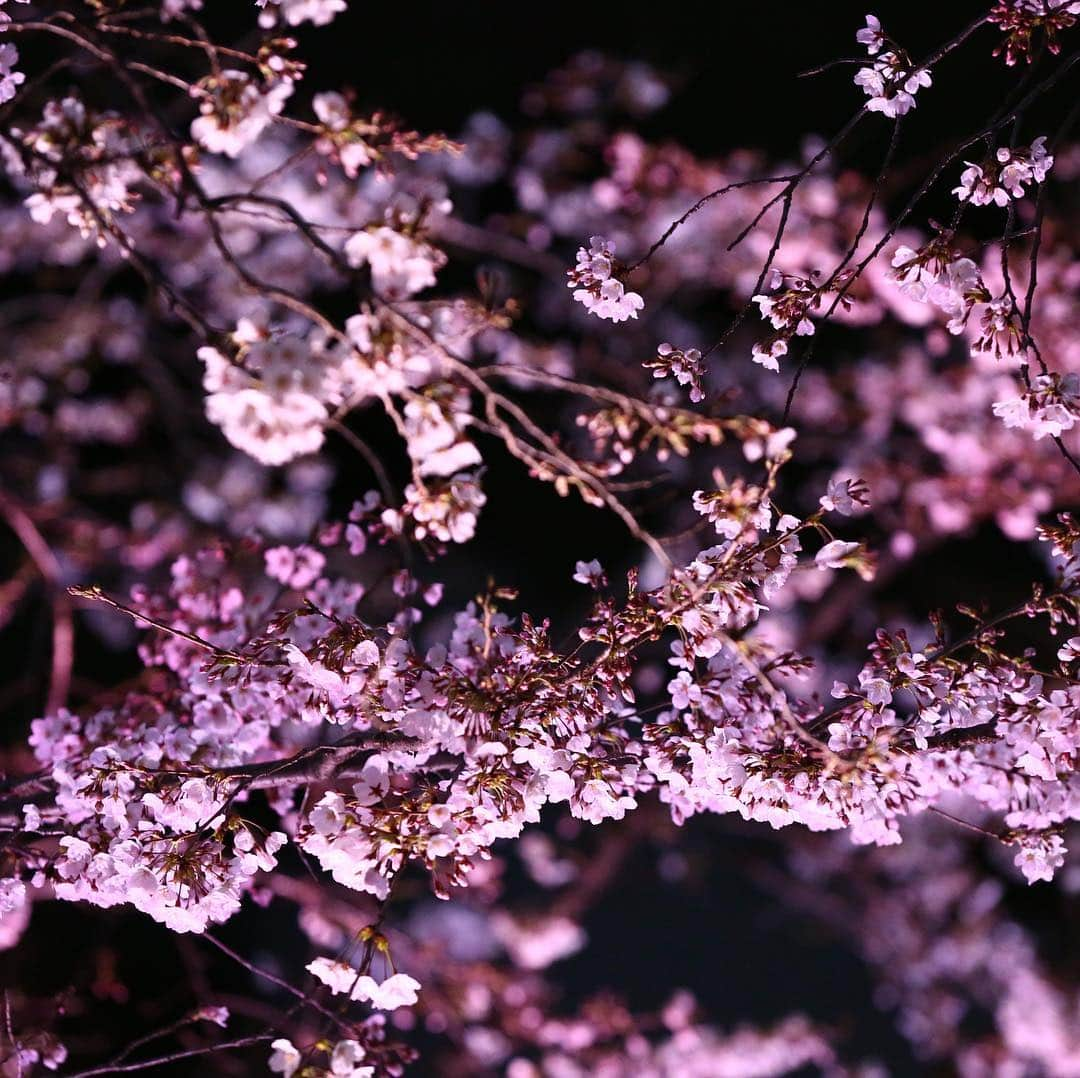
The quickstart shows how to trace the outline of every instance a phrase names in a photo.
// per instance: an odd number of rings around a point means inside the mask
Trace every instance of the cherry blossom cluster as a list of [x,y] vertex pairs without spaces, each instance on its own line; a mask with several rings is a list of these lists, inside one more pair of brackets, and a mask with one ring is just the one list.
[[1026,184],[1043,183],[1055,159],[1045,149],[1046,137],[1040,137],[1033,140],[1029,148],[1019,149],[999,148],[992,163],[984,166],[968,163],[968,168],[962,173],[960,185],[953,192],[962,201],[969,201],[975,206],[993,204],[1007,206],[1010,200],[1024,197]]
[[987,18],[1005,33],[1005,40],[995,48],[994,55],[1004,55],[1006,64],[1012,66],[1021,60],[1029,64],[1033,61],[1033,45],[1040,40],[1044,41],[1051,54],[1059,54],[1061,47],[1059,36],[1062,31],[1072,27],[1080,14],[1080,5],[1074,0],[997,0]]
[[324,130],[316,145],[318,152],[339,165],[349,179],[354,179],[370,165],[385,165],[395,154],[413,160],[425,153],[462,152],[462,147],[440,135],[423,136],[416,132],[402,129],[392,118],[376,113],[368,117],[354,115],[350,101],[343,94],[336,92],[322,92],[313,96],[312,107]]
[[[672,663],[681,671],[668,687],[676,713],[657,722],[658,747],[649,755],[649,766],[666,787],[661,793],[679,819],[700,811],[732,811],[779,826],[798,821],[815,830],[848,828],[856,842],[899,842],[898,817],[922,811],[955,783],[961,786],[981,757],[983,738],[964,748],[964,731],[979,727],[994,766],[974,796],[1015,828],[1007,840],[1018,845],[1017,864],[1030,880],[1048,878],[1062,862],[1060,837],[1053,832],[1071,813],[1041,781],[1055,782],[1075,767],[1078,699],[1070,689],[1044,693],[1044,676],[1005,656],[971,664],[952,659],[951,648],[939,643],[935,655],[912,649],[904,638],[881,633],[856,687],[837,683],[832,692],[843,704],[827,713],[803,716],[768,693],[758,698],[762,682],[748,679],[746,660],[708,639],[697,642],[698,617],[695,613],[688,640],[678,643]],[[759,496],[755,514],[746,515],[747,494],[739,492],[739,510],[711,514],[723,535],[768,525],[767,501]],[[812,755],[827,717],[829,735],[821,772],[796,762],[788,776],[766,764],[769,758]],[[833,540],[814,559],[820,568],[833,569],[860,557],[857,544]],[[763,583],[766,596],[785,567],[790,572],[799,543],[792,535],[780,545],[780,564]],[[916,702],[915,716],[894,709],[896,694],[903,687]],[[755,617],[753,606],[720,614],[720,623],[744,622]],[[743,719],[733,723],[730,710],[735,702],[747,710]],[[705,657],[708,666],[698,675],[693,659]],[[1048,533],[1060,549],[1070,541]],[[1037,602],[1024,610],[1030,617],[1040,608]],[[906,742],[923,754],[910,755]],[[688,773],[677,766],[685,757]]]
[[[1070,691],[1043,692],[1043,677],[1019,661],[990,651],[987,636],[972,661],[957,660],[943,643],[931,654],[881,632],[857,686],[833,687],[844,706],[830,715],[827,743],[812,732],[825,719],[784,698],[767,673],[804,668],[799,656],[756,654],[727,641],[727,633],[752,624],[799,563],[801,522],[787,514],[774,522],[769,490],[736,485],[695,495],[695,505],[722,537],[655,594],[631,590],[623,607],[600,597],[580,636],[605,647],[600,661],[586,664],[552,652],[542,629],[525,623],[518,629],[492,605],[461,612],[449,643],[417,657],[393,625],[385,651],[349,610],[359,594],[317,575],[321,559],[314,550],[267,551],[266,570],[311,598],[243,643],[257,626],[220,554],[175,566],[173,597],[166,606],[150,601],[155,623],[171,626],[154,656],[184,678],[175,707],[191,711],[205,733],[181,739],[168,714],[145,719],[139,694],[84,723],[67,713],[36,723],[32,743],[57,784],[57,806],[80,827],[60,842],[56,895],[106,906],[128,901],[178,930],[198,930],[235,912],[247,877],[272,867],[284,834],[261,835],[228,809],[248,782],[259,780],[242,765],[266,751],[258,741],[239,742],[234,733],[249,699],[263,698],[261,738],[285,722],[329,722],[342,729],[400,738],[399,746],[363,755],[349,792],[328,791],[311,809],[298,832],[299,843],[341,883],[384,900],[407,860],[425,862],[439,894],[463,883],[494,840],[518,834],[546,802],[568,802],[571,814],[594,824],[636,808],[639,791],[656,784],[678,819],[699,811],[732,812],[778,825],[799,821],[814,830],[847,828],[858,841],[896,843],[898,817],[918,812],[950,786],[948,767],[960,752],[969,774],[987,740],[997,761],[1007,746],[1018,777],[999,787],[992,772],[975,796],[1008,822],[1019,865],[1030,879],[1047,878],[1063,859],[1055,827],[1070,816],[1067,806],[1054,803],[1056,785],[1077,756],[1078,698]],[[672,661],[680,671],[669,687],[675,712],[647,725],[640,743],[619,718],[635,642],[672,623],[681,629]],[[859,543],[831,539],[814,556],[817,569],[870,568]],[[507,684],[499,723],[475,709],[475,683],[492,678]],[[1071,561],[1058,599],[1031,601],[1021,613],[1049,612],[1073,624]],[[449,779],[414,780],[440,752],[462,757]],[[1046,536],[1070,556],[1079,541],[1067,521]],[[894,710],[894,696],[902,688],[917,702],[916,718]],[[861,488],[851,483],[831,489],[826,501],[843,506]],[[993,724],[995,730],[966,746],[963,732]],[[183,775],[193,776],[156,786],[154,771]],[[217,674],[206,680],[203,657],[209,647]],[[606,741],[593,741],[590,722],[602,722]],[[603,579],[595,568],[583,576],[596,586]],[[296,697],[281,696],[281,684],[295,686]],[[286,626],[295,643],[274,638]],[[351,756],[349,735],[337,743]]]
[[665,1075],[705,1073],[730,1074],[787,1074],[810,1066],[827,1072],[837,1058],[825,1035],[804,1018],[793,1017],[767,1029],[745,1028],[726,1033],[688,1020],[680,1013],[682,1000],[676,999],[665,1013],[665,1035],[652,1042],[639,1030],[608,1038],[601,1038],[583,1022],[567,1023],[563,1030],[550,1030],[570,1034],[561,1045],[555,1041],[537,1064],[523,1058],[513,1060],[507,1069],[508,1078],[583,1078],[591,1074],[637,1074],[647,1078],[661,1078]]
[[626,290],[617,273],[617,266],[614,256],[614,244],[600,236],[594,236],[590,239],[588,248],[582,247],[578,250],[576,268],[568,273],[568,287],[574,289],[574,299],[599,318],[608,319],[616,323],[636,318],[644,306],[644,301],[638,293]]
[[100,246],[106,243],[105,233],[114,214],[131,212],[138,195],[133,189],[141,178],[141,172],[130,159],[136,143],[129,137],[122,119],[116,114],[94,114],[76,97],[65,97],[61,101],[47,101],[41,118],[32,128],[11,132],[21,141],[24,153],[13,162],[16,172],[25,174],[35,191],[25,201],[33,220],[47,224],[56,213],[85,236],[95,236]]
[[[856,37],[870,56],[854,78],[869,100],[840,133],[782,158],[745,148],[711,159],[626,129],[668,99],[674,83],[643,65],[584,53],[526,91],[520,127],[481,112],[455,137],[417,132],[296,59],[292,28],[354,18],[343,0],[249,3],[250,35],[227,45],[200,0],[132,10],[107,3],[40,22],[0,9],[0,157],[8,183],[0,207],[0,271],[14,291],[0,306],[9,345],[0,361],[0,517],[8,577],[0,582],[0,632],[30,672],[10,693],[30,724],[26,742],[2,751],[0,946],[33,963],[42,903],[75,903],[215,955],[274,990],[224,1007],[204,990],[184,1018],[108,1057],[138,1066],[157,1035],[184,1052],[244,1052],[243,1066],[291,1076],[399,1077],[423,1045],[434,1069],[525,1078],[607,1075],[845,1073],[841,1033],[795,1014],[746,1026],[712,1022],[687,992],[642,1011],[608,991],[569,1005],[559,997],[560,962],[590,960],[607,893],[646,849],[670,886],[688,870],[681,852],[703,837],[718,860],[731,833],[786,849],[807,905],[843,904],[850,935],[916,1051],[969,1075],[1073,1073],[1075,1000],[1002,897],[1033,884],[1018,907],[1075,890],[1080,754],[1080,528],[1064,511],[1080,497],[1080,291],[1067,186],[1080,172],[1068,132],[1033,138],[1029,106],[1067,100],[1072,0],[1001,2],[917,65],[871,15]],[[849,164],[847,134],[868,110],[898,120],[969,38],[989,53],[988,25],[1003,32],[1006,64],[1035,60],[1002,109],[971,100],[991,160],[965,166],[948,226],[925,220],[923,199],[946,195],[964,149],[902,168],[895,137],[876,181]],[[17,986],[6,1000],[0,1071],[54,1069],[102,1044],[59,1033],[93,1017]],[[957,559],[1013,543],[958,608],[952,580],[930,588],[927,556]],[[827,322],[829,348],[781,380],[780,358]],[[122,998],[107,957],[84,999]],[[1008,208],[1003,233],[966,203]],[[598,528],[564,527],[560,497]],[[251,927],[262,942],[249,958],[230,946]],[[297,941],[260,931],[295,919]],[[47,623],[47,648],[22,628]]]
[[293,91],[293,79],[282,77],[261,85],[244,71],[227,69],[203,80],[197,88],[200,116],[191,123],[191,137],[207,151],[234,158],[258,138],[281,112]]
[[373,230],[358,232],[347,241],[344,252],[351,266],[370,265],[375,289],[388,299],[403,299],[435,284],[435,272],[446,261],[442,254],[428,245],[386,226],[382,226]]
[[262,11],[259,21],[263,27],[272,27],[279,22],[294,27],[308,21],[316,26],[325,26],[347,8],[346,0],[255,0]]
[[816,326],[810,317],[833,292],[840,305],[851,305],[844,293],[851,275],[839,274],[826,282],[819,282],[817,273],[806,277],[784,274],[775,269],[770,272],[768,284],[774,295],[759,294],[752,297],[752,302],[758,305],[761,318],[770,322],[776,332],[765,340],[754,343],[751,359],[769,371],[779,371],[779,359],[788,353],[790,343],[795,336],[812,336]]
[[321,447],[329,415],[328,406],[340,392],[334,376],[338,369],[322,363],[322,354],[310,348],[304,339],[291,335],[262,338],[254,326],[240,325],[233,337],[244,350],[236,360],[207,345],[198,352],[205,367],[206,413],[209,420],[220,427],[230,443],[265,464],[281,464]]
[[280,1037],[270,1042],[266,1066],[269,1073],[291,1078],[295,1075],[314,1078],[378,1078],[382,1075],[400,1074],[407,1065],[415,1059],[415,1055],[399,1043],[388,1039],[382,1016],[378,1015],[348,1028],[352,1036],[338,1036],[330,1039],[321,1037],[298,1047],[291,1039]]
[[1022,325],[1016,297],[1004,291],[995,297],[975,261],[952,250],[947,236],[937,236],[917,251],[905,245],[896,248],[892,261],[892,275],[906,295],[917,302],[932,304],[949,317],[946,326],[950,334],[959,335],[969,329],[973,330],[972,351],[992,354],[998,358],[1015,355],[1025,345],[1027,335]]
[[421,986],[415,979],[404,974],[394,974],[380,983],[346,963],[327,958],[317,958],[308,964],[308,969],[317,979],[330,988],[332,994],[347,994],[351,999],[369,1001],[374,1008],[381,1010],[393,1010],[403,1006],[411,1006],[417,1002],[417,991]]
[[869,99],[865,108],[892,118],[903,116],[916,106],[915,96],[921,88],[930,86],[932,82],[929,70],[916,67],[903,49],[893,45],[882,29],[880,22],[874,15],[867,15],[865,28],[857,32],[856,39],[866,47],[873,63],[859,69],[853,80]]
[[1017,397],[996,402],[993,406],[994,413],[1009,427],[1019,428],[1029,431],[1036,440],[1047,436],[1058,437],[1064,432],[1072,429],[1080,416],[1080,377],[1074,371],[1064,376],[1053,374],[1038,375],[1031,380],[1031,386]]
[[607,475],[619,474],[641,457],[652,457],[662,464],[674,457],[688,457],[694,445],[719,445],[730,435],[746,444],[763,448],[755,459],[761,459],[766,444],[777,434],[769,423],[749,417],[718,420],[664,403],[653,405],[638,401],[620,401],[610,406],[579,414],[577,422],[588,436],[593,455],[602,462]]
[[654,378],[673,377],[679,385],[689,386],[688,396],[692,402],[699,403],[704,400],[705,394],[703,379],[706,373],[700,350],[695,348],[678,349],[666,342],[658,345],[656,358],[644,364],[653,371]]
[[[16,46],[8,42],[1,42],[0,47],[0,105],[14,98],[18,88],[25,80],[25,74],[15,68],[20,58]],[[0,18],[8,18],[0,10]],[[2,30],[2,23],[0,23],[0,30]]]
[[[458,477],[466,484],[465,470],[480,463],[479,454],[464,432],[470,420],[468,395],[436,380],[441,367],[438,355],[413,351],[390,326],[369,312],[350,317],[343,333],[332,338],[319,326],[302,335],[286,330],[264,330],[242,319],[224,351],[208,345],[198,351],[205,366],[206,416],[221,428],[230,442],[264,464],[281,464],[319,449],[335,415],[375,395],[397,414],[387,395],[400,392],[407,397],[398,420],[418,477]],[[418,503],[427,500],[419,483],[408,500]],[[445,519],[450,511],[431,509],[428,519]],[[476,495],[463,496],[456,500],[479,507]],[[424,394],[413,390],[431,381]]]

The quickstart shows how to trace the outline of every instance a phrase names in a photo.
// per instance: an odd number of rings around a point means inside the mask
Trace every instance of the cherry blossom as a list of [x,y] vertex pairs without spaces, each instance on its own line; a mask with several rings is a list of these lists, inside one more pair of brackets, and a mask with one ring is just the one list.
[[299,1068],[302,1060],[302,1054],[289,1040],[282,1038],[273,1041],[271,1046],[272,1050],[268,1063],[269,1068],[272,1072],[281,1074],[286,1078],[291,1078]]
[[1037,440],[1047,436],[1056,437],[1073,427],[1080,415],[1080,376],[1072,371],[1063,377],[1055,374],[1038,375],[1032,381],[1031,388],[1015,398],[994,402],[993,411],[1008,427],[1026,429]]
[[280,20],[293,28],[305,22],[309,22],[316,26],[325,26],[347,8],[346,0],[266,0],[258,5],[264,9],[259,22],[264,25],[273,25],[275,21]]
[[389,299],[402,299],[436,284],[436,271],[445,260],[441,253],[424,243],[416,241],[389,227],[382,226],[370,231],[358,232],[345,243],[345,254],[352,266],[367,264],[371,267],[375,288]]
[[828,484],[826,494],[819,499],[820,507],[827,511],[834,511],[846,516],[853,516],[869,505],[869,489],[861,479],[830,480]]
[[690,387],[688,395],[692,402],[698,403],[704,400],[705,396],[703,381],[705,374],[700,350],[692,348],[685,350],[677,349],[667,343],[662,343],[657,347],[657,358],[644,364],[654,370],[654,378],[673,377],[678,384]]
[[[1037,116],[1068,111],[1076,3],[1004,0],[914,60],[871,14],[856,35],[863,108],[782,155],[751,145],[705,155],[674,139],[659,108],[688,87],[640,62],[586,52],[526,88],[520,117],[482,105],[457,138],[414,130],[384,102],[324,79],[318,29],[355,30],[364,13],[340,0],[266,0],[226,20],[196,0],[0,22],[1,272],[12,296],[3,303],[0,635],[23,674],[4,689],[12,720],[3,760],[0,944],[14,969],[0,1070],[159,1066],[234,1051],[238,1070],[375,1078],[424,1069],[508,1076],[871,1073],[848,1057],[850,1016],[746,1015],[658,981],[641,1007],[627,985],[567,994],[566,981],[610,947],[609,905],[653,871],[664,900],[751,867],[771,915],[785,903],[837,929],[922,1066],[972,1075],[1074,1072],[1076,987],[1044,938],[1077,886],[1080,610],[1078,267],[1068,186],[1080,172],[1080,154],[1068,129],[1038,136]],[[960,134],[916,153],[895,132],[877,168],[847,141],[869,111],[900,121],[933,78],[941,125]],[[1004,54],[1001,89],[948,100],[946,66]],[[191,974],[156,993],[124,950],[144,934]],[[54,924],[91,932],[108,920],[88,966],[40,942]],[[667,909],[653,906],[634,930],[636,956],[686,928]],[[143,999],[130,1018],[160,1014],[161,1026],[113,1046],[108,1008]],[[61,995],[40,996],[42,953]]]
[[280,114],[293,90],[293,82],[285,77],[262,89],[246,74],[238,70],[228,69],[205,80],[199,88],[199,110],[201,115],[191,123],[191,136],[208,151],[234,158],[259,137],[276,115]]
[[885,39],[879,19],[871,14],[866,16],[866,27],[856,32],[856,40],[865,47],[870,55],[875,55],[880,52],[884,45]]
[[1030,149],[1014,150],[1003,147],[996,151],[994,162],[986,167],[970,163],[961,176],[960,185],[953,192],[962,201],[969,201],[975,206],[993,203],[999,206],[1007,206],[1010,200],[1024,197],[1026,184],[1043,182],[1055,159],[1045,149],[1046,137],[1040,137],[1032,141]]
[[14,68],[19,59],[18,50],[14,45],[8,42],[2,42],[0,46],[0,105],[13,99],[18,91],[18,87],[25,81],[25,75]]
[[380,983],[368,975],[364,975],[346,963],[325,958],[319,958],[308,964],[308,970],[327,986],[333,994],[347,994],[351,1000],[368,1001],[375,1009],[390,1010],[417,1003],[417,993],[421,986],[415,979],[404,974],[394,974]]
[[574,299],[584,305],[586,309],[600,318],[618,322],[636,318],[644,306],[644,301],[638,293],[625,291],[624,284],[616,274],[617,267],[614,258],[614,244],[600,236],[593,236],[590,240],[590,246],[578,248],[576,269],[568,272],[568,287],[574,289]]
[[884,48],[889,40],[876,17],[867,16],[867,26],[856,34],[857,41],[865,46],[873,61],[870,65],[861,67],[853,79],[869,99],[866,108],[872,112],[879,112],[891,118],[903,116],[916,106],[915,96],[920,88],[932,85],[930,72],[924,68],[916,68],[902,49]]

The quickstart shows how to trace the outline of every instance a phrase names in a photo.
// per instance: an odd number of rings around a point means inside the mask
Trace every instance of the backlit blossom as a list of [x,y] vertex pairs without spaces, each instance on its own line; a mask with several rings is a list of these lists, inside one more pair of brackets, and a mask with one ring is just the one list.
[[822,547],[815,556],[815,562],[819,568],[838,568],[843,566],[848,558],[859,549],[859,543],[834,540]]
[[1030,431],[1033,438],[1056,437],[1073,428],[1080,417],[1080,376],[1071,372],[1063,377],[1055,374],[1039,375],[1032,380],[1031,387],[1017,397],[993,403],[993,412],[1009,427],[1021,428]]
[[590,239],[590,246],[578,249],[576,269],[569,271],[568,287],[574,289],[574,299],[598,317],[616,322],[637,318],[638,312],[644,308],[644,299],[635,292],[627,292],[622,281],[615,274],[614,244],[597,235]]
[[826,494],[818,500],[824,510],[837,512],[845,516],[852,516],[869,504],[869,492],[866,484],[861,479],[829,480]]
[[652,369],[654,378],[673,377],[678,384],[689,387],[689,399],[696,403],[704,400],[705,393],[703,383],[705,371],[700,350],[693,348],[684,350],[678,349],[667,343],[663,343],[657,347],[657,358],[644,364]]
[[436,284],[436,271],[445,263],[445,256],[433,247],[386,226],[382,226],[369,231],[359,231],[345,243],[345,254],[352,266],[370,265],[375,289],[389,299],[400,299],[414,294]]
[[199,108],[201,115],[191,123],[191,136],[209,151],[235,158],[254,141],[282,110],[294,87],[290,79],[282,79],[262,90],[245,72],[229,69],[205,81],[201,88]]
[[271,1045],[271,1053],[268,1063],[269,1069],[273,1072],[282,1074],[284,1078],[290,1078],[299,1068],[302,1058],[300,1051],[287,1039],[280,1038],[273,1041]]
[[316,26],[325,26],[347,8],[346,0],[265,0],[260,6],[264,10],[259,22],[265,26],[273,26],[278,19],[293,28],[307,21]]
[[421,983],[406,974],[395,974],[378,983],[371,976],[363,975],[346,963],[325,958],[317,958],[307,965],[308,970],[327,986],[333,994],[348,994],[350,999],[369,1002],[376,1009],[391,1010],[416,1004]]
[[859,69],[853,79],[869,99],[866,106],[869,111],[882,113],[892,119],[902,116],[916,106],[915,97],[920,88],[931,86],[931,75],[927,69],[914,67],[906,54],[901,51],[883,48],[886,39],[877,20],[869,15],[866,28],[858,32],[857,37],[873,58],[872,63]]
[[962,201],[969,201],[975,206],[993,203],[1002,207],[1008,205],[1010,200],[1024,197],[1026,184],[1043,182],[1055,158],[1045,150],[1046,137],[1041,137],[1034,140],[1028,149],[1011,149],[1004,147],[997,149],[993,162],[983,165],[969,163],[961,176],[960,185],[952,191]]
[[19,59],[17,48],[9,42],[0,42],[0,105],[13,99],[18,91],[18,87],[25,81],[24,73],[14,69]]

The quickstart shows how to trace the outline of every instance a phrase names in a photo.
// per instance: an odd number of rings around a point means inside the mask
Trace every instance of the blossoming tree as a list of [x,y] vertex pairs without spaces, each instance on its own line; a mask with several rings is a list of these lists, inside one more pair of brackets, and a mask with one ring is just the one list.
[[[635,850],[658,850],[664,878],[687,883],[687,852],[704,834],[711,861],[740,863],[735,834],[776,850],[762,879],[801,915],[843,929],[917,1057],[975,1076],[1080,1074],[1080,992],[1053,964],[1023,912],[1023,887],[1075,903],[1080,874],[1067,858],[1080,814],[1080,536],[1080,336],[1076,122],[1080,2],[991,0],[971,21],[916,57],[873,14],[849,30],[857,54],[810,75],[848,78],[851,114],[788,160],[751,147],[713,160],[639,135],[637,122],[666,102],[670,82],[647,66],[582,54],[529,92],[527,123],[478,113],[454,136],[421,132],[320,79],[318,34],[302,56],[292,35],[347,19],[345,0],[265,0],[249,7],[237,36],[201,1],[0,4],[0,265],[7,346],[0,358],[0,508],[5,538],[0,627],[26,661],[4,697],[14,720],[4,748],[0,941],[14,962],[4,998],[0,1071],[93,1075],[155,1069],[295,1075],[699,1076],[882,1073],[827,1016],[792,1013],[734,1030],[672,982],[649,1011],[609,993],[560,1002],[558,962],[588,949],[588,920],[610,906]],[[185,976],[140,1011],[121,938],[92,975],[72,965],[62,990],[39,990],[28,968],[64,904],[77,904],[94,927],[126,914],[176,942]],[[1002,99],[963,102],[965,131],[928,158],[907,154],[904,135],[935,102],[940,75],[962,55],[1009,76]],[[483,538],[488,519],[527,514],[534,498],[594,523],[564,535],[557,523],[521,557]],[[1006,552],[992,574],[964,574],[964,541],[977,534]],[[129,1003],[124,1037],[101,1036],[96,1007]],[[545,609],[524,601],[530,576],[564,580]],[[876,170],[842,163],[858,138],[882,148]],[[972,593],[954,596],[944,577],[972,579]]]

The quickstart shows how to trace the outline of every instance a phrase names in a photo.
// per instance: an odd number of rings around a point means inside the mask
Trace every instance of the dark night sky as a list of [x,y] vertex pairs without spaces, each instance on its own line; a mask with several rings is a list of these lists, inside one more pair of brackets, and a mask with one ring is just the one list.
[[[416,125],[453,128],[474,109],[487,108],[505,115],[514,109],[522,88],[582,49],[598,49],[615,56],[648,61],[678,76],[684,87],[672,105],[649,123],[653,132],[682,140],[701,153],[718,153],[743,145],[763,145],[781,152],[793,148],[807,132],[826,132],[840,125],[860,101],[851,84],[852,70],[843,66],[809,80],[797,80],[797,73],[861,51],[853,39],[868,10],[865,0],[818,3],[704,4],[683,2],[656,4],[633,2],[586,4],[558,0],[541,4],[434,3],[355,5],[327,31],[311,29],[304,32],[302,47],[320,81],[352,84],[371,105],[394,108]],[[919,58],[952,37],[986,7],[977,0],[956,0],[943,6],[891,2],[872,6],[889,32]],[[924,108],[910,125],[947,135],[952,119],[964,123],[959,111]],[[994,83],[1012,84],[985,49],[977,87],[992,94]],[[403,14],[408,30],[402,39]]]

